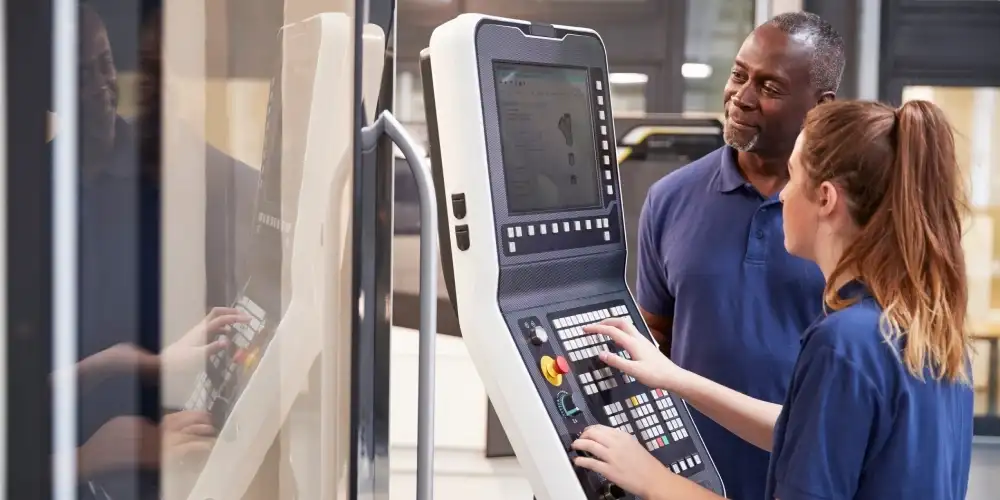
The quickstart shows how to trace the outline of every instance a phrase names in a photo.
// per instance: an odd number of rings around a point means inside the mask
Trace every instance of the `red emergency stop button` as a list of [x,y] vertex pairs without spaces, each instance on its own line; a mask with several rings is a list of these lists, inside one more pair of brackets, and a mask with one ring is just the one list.
[[563,356],[557,356],[555,360],[554,366],[555,370],[558,374],[563,375],[570,373],[570,368],[569,364]]

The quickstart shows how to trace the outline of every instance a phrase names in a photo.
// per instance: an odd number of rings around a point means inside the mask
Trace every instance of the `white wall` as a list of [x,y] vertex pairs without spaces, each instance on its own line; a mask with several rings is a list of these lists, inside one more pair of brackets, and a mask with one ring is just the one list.
[[[533,496],[526,480],[521,477],[519,465],[514,458],[489,459],[485,458],[487,398],[480,379],[461,338],[439,335],[436,344],[435,439],[435,468],[434,499],[439,500],[530,500]],[[390,499],[411,500],[416,487],[416,423],[418,366],[418,331],[394,326],[391,345],[390,458]]]

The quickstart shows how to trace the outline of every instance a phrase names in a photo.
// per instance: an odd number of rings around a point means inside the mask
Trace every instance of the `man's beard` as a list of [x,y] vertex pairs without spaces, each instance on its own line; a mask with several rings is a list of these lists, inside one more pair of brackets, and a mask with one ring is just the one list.
[[749,152],[754,150],[758,143],[760,136],[760,132],[758,131],[753,134],[749,139],[744,139],[739,137],[739,133],[730,126],[728,119],[727,119],[724,125],[723,136],[725,143],[734,149],[741,152]]

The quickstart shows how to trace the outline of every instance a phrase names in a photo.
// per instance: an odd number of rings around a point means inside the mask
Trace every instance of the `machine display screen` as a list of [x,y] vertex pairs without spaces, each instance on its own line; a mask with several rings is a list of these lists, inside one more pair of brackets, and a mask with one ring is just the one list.
[[601,207],[601,189],[595,144],[595,138],[588,71],[582,68],[494,62],[494,70],[508,210],[512,214]]

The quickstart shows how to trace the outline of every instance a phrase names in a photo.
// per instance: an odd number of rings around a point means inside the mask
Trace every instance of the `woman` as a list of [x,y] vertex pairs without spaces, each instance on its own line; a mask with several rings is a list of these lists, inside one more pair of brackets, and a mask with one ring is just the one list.
[[[765,499],[965,499],[970,464],[973,400],[967,355],[969,340],[965,325],[967,287],[961,240],[963,193],[951,130],[942,112],[930,102],[912,101],[897,109],[871,102],[838,102],[825,104],[810,111],[789,163],[789,182],[782,192],[785,246],[790,253],[816,262],[826,277],[826,313],[803,333],[800,352],[784,406],[756,400],[677,367],[629,324],[610,322],[589,327],[590,333],[605,334],[631,354],[632,361],[604,352],[601,360],[651,386],[671,391],[738,436],[772,453]],[[719,497],[664,468],[631,436],[601,425],[589,428],[572,446],[593,456],[574,460],[577,466],[597,472],[644,499],[706,499]]]

